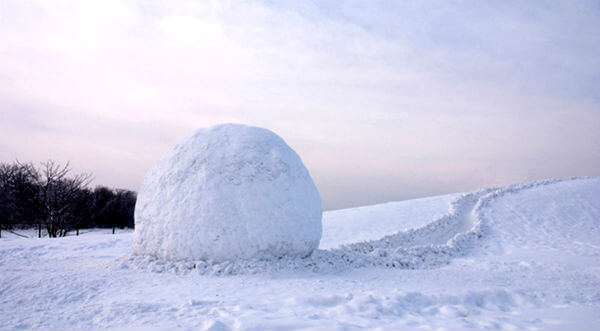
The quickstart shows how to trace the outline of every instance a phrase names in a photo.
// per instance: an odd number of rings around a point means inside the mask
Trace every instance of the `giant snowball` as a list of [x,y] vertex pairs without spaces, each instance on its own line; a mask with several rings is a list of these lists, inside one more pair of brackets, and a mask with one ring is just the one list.
[[226,260],[290,256],[305,257],[317,248],[322,234],[322,216],[320,196],[307,170],[298,155],[277,135],[267,129],[235,124],[224,124],[197,131],[169,149],[163,157],[153,165],[144,178],[138,194],[135,211],[134,253],[169,260],[210,260],[218,262]]

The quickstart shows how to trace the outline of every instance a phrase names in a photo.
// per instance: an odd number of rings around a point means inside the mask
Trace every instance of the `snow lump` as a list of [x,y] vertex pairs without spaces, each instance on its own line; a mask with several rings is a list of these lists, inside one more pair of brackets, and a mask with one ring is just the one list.
[[198,130],[169,149],[150,169],[145,176],[139,190],[135,210],[134,254],[149,255],[168,260],[208,260],[218,262],[228,260],[290,256],[299,257],[309,256],[318,246],[322,233],[322,216],[320,196],[307,170],[298,155],[277,135],[266,129],[236,124],[225,124]]

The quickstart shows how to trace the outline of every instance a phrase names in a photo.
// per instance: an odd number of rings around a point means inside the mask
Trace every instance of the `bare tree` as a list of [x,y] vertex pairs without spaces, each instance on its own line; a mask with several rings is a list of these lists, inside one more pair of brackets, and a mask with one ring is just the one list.
[[37,196],[37,182],[39,178],[38,173],[32,164],[25,164],[17,162],[14,164],[0,164],[0,221],[6,228],[10,228],[17,223],[26,223],[31,224],[37,220],[37,216],[35,212],[35,207]]
[[50,237],[62,237],[75,227],[76,220],[74,213],[76,206],[75,202],[78,194],[89,185],[92,177],[88,174],[79,174],[69,178],[67,176],[71,170],[68,162],[63,166],[52,161],[47,161],[42,164],[41,177],[39,181],[39,211],[42,219],[45,223],[47,232]]
[[43,223],[50,237],[57,237],[64,236],[77,226],[82,227],[134,227],[133,214],[136,198],[136,192],[99,186],[92,190],[88,186],[90,179],[90,175],[82,174],[74,176],[70,175],[69,164],[63,165],[51,161],[43,162],[38,169],[30,163],[21,163],[17,161],[12,164],[0,163],[0,226],[5,229],[12,229],[16,226],[25,227]]

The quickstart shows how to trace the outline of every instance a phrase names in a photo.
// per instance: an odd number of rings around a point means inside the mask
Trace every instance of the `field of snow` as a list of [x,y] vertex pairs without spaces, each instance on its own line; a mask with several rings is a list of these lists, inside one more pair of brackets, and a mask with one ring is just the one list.
[[73,330],[89,329],[166,330],[189,329],[212,330],[313,330],[398,329],[589,330],[600,330],[600,178],[541,181],[466,193],[327,212],[323,216],[323,237],[319,250],[307,259],[293,258],[267,262],[258,260],[234,263],[187,262],[169,263],[150,258],[131,256],[133,234],[123,230],[112,236],[109,231],[94,231],[59,239],[22,238],[3,231],[0,243],[0,329]]

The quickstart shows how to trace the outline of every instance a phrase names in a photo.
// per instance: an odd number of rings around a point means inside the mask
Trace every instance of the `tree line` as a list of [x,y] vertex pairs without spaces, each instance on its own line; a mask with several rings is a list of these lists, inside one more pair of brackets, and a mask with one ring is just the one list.
[[40,167],[36,167],[31,163],[23,163],[16,161],[12,163],[0,163],[0,228],[9,230],[18,227],[33,227],[40,224],[46,229],[49,237],[60,237],[77,228],[104,227],[134,227],[134,220],[133,216],[136,199],[136,192],[99,186],[90,189],[91,174],[72,174],[68,163],[62,165],[52,161],[43,162]]

